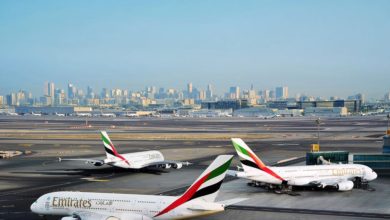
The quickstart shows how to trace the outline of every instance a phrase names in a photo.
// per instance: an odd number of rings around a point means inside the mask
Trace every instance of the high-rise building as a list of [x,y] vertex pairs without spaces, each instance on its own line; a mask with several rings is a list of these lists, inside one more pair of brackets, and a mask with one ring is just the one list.
[[0,96],[0,105],[4,105],[5,104],[4,101],[4,97],[2,96]]
[[276,87],[275,92],[275,98],[278,100],[284,100],[288,98],[288,87]]
[[206,98],[206,91],[202,90],[200,90],[199,93],[199,100],[205,100]]
[[212,99],[213,95],[213,88],[211,84],[208,84],[206,92],[206,99]]
[[44,88],[45,96],[53,97],[54,99],[55,87],[55,86],[53,82],[46,82]]
[[229,98],[232,99],[240,99],[240,88],[237,86],[233,86],[235,87],[230,87],[229,94]]
[[55,89],[54,100],[54,104],[58,106],[58,105],[62,105],[65,104],[65,91],[62,89]]
[[7,101],[7,105],[11,106],[15,106],[18,105],[17,100],[17,95],[16,93],[12,93],[6,96]]
[[192,94],[193,90],[193,86],[191,82],[189,84],[188,82],[187,89],[188,94]]
[[77,90],[75,86],[73,84],[69,83],[68,86],[68,99],[74,99],[76,96]]
[[89,86],[87,88],[87,98],[90,98],[91,99],[95,97],[95,95],[93,91],[93,88]]

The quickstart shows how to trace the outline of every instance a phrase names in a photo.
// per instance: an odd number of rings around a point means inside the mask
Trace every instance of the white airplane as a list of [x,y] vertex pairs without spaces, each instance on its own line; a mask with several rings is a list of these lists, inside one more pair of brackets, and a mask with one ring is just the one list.
[[13,116],[19,116],[18,113],[14,112],[8,112],[10,111],[6,112],[6,115]]
[[103,113],[101,110],[100,116],[103,117],[115,117],[117,116],[113,113]]
[[370,168],[364,165],[356,164],[340,164],[320,165],[298,166],[276,167],[267,167],[240,138],[232,138],[233,145],[239,157],[244,171],[242,172],[229,171],[229,175],[234,175],[238,177],[248,179],[253,181],[257,184],[261,183],[266,184],[272,188],[275,186],[287,187],[288,186],[312,186],[322,188],[329,186],[338,189],[338,191],[350,191],[354,186],[354,181],[371,181],[377,178],[377,174]]
[[65,117],[65,114],[61,113],[57,113],[56,111],[55,115],[61,117]]
[[187,190],[183,195],[177,197],[173,196],[151,195],[119,194],[109,193],[75,192],[64,191],[48,193],[38,198],[31,206],[32,212],[45,216],[48,215],[56,215],[65,216],[61,220],[102,220],[137,219],[141,220],[164,219],[180,219],[212,214],[224,211],[226,206],[240,202],[246,199],[239,198],[223,201],[215,202],[219,190],[233,157],[232,155],[222,155],[217,157],[214,161]]
[[76,114],[75,115],[79,117],[92,117],[92,114],[90,113],[84,113],[76,112]]
[[37,113],[31,112],[31,115],[34,116],[42,116],[42,114],[41,113]]
[[128,169],[137,169],[153,167],[157,168],[170,169],[168,168],[180,169],[184,165],[188,166],[191,163],[187,162],[176,161],[164,160],[163,154],[159,151],[146,151],[133,153],[119,154],[115,147],[111,141],[106,131],[101,131],[101,136],[106,153],[106,159],[103,160],[78,158],[71,159],[67,159],[59,158],[59,161],[84,161],[88,163],[92,164],[96,166],[101,166],[106,164],[111,166],[123,168]]

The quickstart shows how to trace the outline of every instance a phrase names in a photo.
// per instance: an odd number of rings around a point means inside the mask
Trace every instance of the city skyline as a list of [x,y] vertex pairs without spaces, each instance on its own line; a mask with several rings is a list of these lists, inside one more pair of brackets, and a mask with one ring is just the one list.
[[289,85],[289,94],[298,93],[326,97],[335,96],[346,97],[352,94],[363,93],[369,98],[381,99],[390,89],[387,83],[390,79],[390,44],[389,1],[347,1],[310,1],[288,2],[266,1],[249,1],[243,2],[225,1],[202,2],[196,1],[175,1],[145,2],[125,1],[111,2],[97,1],[92,4],[88,2],[70,1],[65,3],[48,1],[0,1],[0,81],[0,94],[5,94],[25,88],[37,95],[42,94],[42,81],[48,80],[54,82],[64,89],[69,81],[83,88],[90,86],[99,89],[105,87],[142,89],[148,85],[185,89],[189,81],[195,86],[206,88],[208,83],[214,85],[217,93],[221,94],[229,87],[249,88],[253,84],[256,89],[272,89],[277,86]]

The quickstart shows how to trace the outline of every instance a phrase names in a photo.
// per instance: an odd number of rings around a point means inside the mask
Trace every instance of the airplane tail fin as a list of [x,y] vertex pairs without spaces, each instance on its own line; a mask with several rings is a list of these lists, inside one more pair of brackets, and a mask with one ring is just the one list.
[[228,167],[229,167],[233,157],[232,155],[220,155],[211,164],[187,190],[187,191],[176,200],[155,216],[156,217],[164,214],[189,201],[196,199],[200,199],[206,202],[214,202],[227,171]]
[[115,147],[111,141],[106,131],[101,131],[101,138],[103,142],[104,148],[105,146],[106,155],[108,159],[112,159],[120,156]]
[[245,172],[252,172],[256,170],[260,170],[265,172],[274,177],[282,181],[285,181],[282,177],[277,174],[272,170],[265,165],[256,155],[246,144],[242,139],[238,138],[232,138],[232,142],[234,147],[237,152],[238,156],[240,157],[240,161],[242,165]]
[[238,138],[231,138],[232,142],[235,149],[240,159],[240,161],[245,172],[246,171],[253,171],[253,169],[258,169],[263,170],[266,166],[256,155],[246,144],[242,139]]

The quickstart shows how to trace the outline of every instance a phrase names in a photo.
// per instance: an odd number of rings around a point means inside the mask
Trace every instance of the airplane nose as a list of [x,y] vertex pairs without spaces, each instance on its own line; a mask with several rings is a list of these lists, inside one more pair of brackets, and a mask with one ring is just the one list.
[[377,173],[373,171],[373,179],[376,179],[377,177]]
[[37,213],[38,209],[37,211],[37,202],[34,202],[30,207],[31,211],[35,213]]

